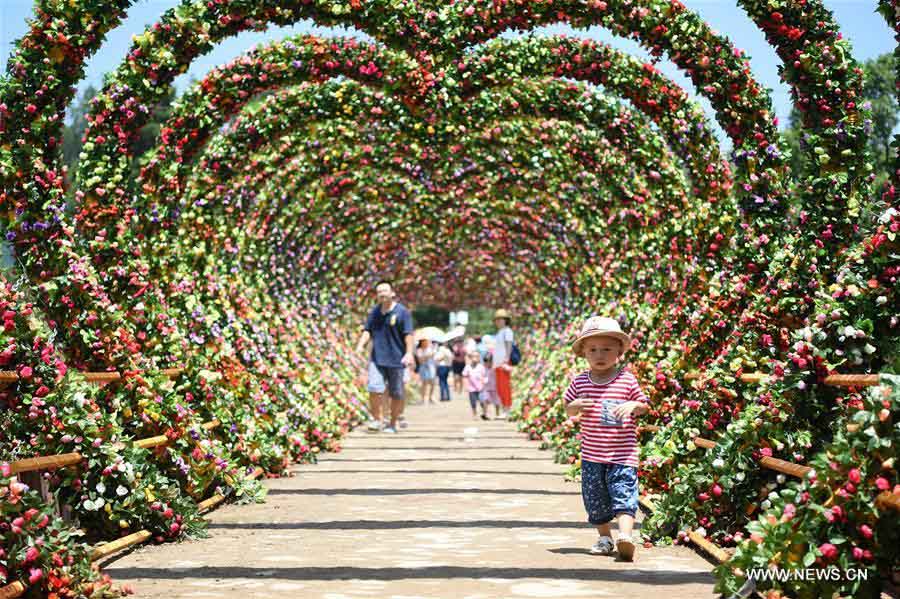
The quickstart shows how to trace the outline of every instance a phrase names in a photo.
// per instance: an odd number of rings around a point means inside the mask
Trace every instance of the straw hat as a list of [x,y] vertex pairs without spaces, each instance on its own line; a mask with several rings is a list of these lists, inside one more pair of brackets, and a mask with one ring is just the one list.
[[597,316],[590,316],[584,323],[579,335],[572,344],[572,349],[576,356],[582,357],[582,346],[584,341],[588,338],[602,336],[612,337],[620,340],[623,344],[624,351],[630,350],[631,344],[631,340],[630,336],[623,332],[615,319]]
[[501,318],[505,318],[508,322],[511,318],[510,314],[507,310],[503,309],[499,309],[497,310],[496,310],[494,315],[494,319]]

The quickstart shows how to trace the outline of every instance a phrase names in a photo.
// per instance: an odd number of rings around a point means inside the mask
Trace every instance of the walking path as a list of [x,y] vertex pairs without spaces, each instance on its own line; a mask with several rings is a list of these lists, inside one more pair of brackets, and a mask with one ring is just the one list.
[[117,582],[131,584],[139,598],[207,597],[212,598],[424,598],[481,599],[531,597],[648,597],[662,593],[668,599],[714,597],[710,564],[685,547],[639,548],[635,564],[620,563],[611,557],[591,556],[587,551],[596,534],[585,524],[579,485],[563,481],[562,468],[506,421],[473,421],[462,397],[446,404],[408,407],[410,428],[396,435],[371,435],[359,430],[350,435],[342,452],[325,456],[318,465],[295,466],[292,477],[268,480],[268,502],[257,505],[228,505],[210,514],[210,539],[144,547],[105,566]]

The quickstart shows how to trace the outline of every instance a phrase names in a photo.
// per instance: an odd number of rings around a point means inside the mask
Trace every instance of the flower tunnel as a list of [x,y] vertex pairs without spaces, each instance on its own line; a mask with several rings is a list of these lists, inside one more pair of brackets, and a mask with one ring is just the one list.
[[[800,172],[791,172],[767,90],[753,78],[746,56],[677,1],[474,0],[452,4],[398,0],[186,0],[138,37],[93,102],[77,171],[64,174],[58,153],[64,115],[88,59],[127,13],[131,0],[41,1],[0,82],[0,215],[16,265],[4,274],[0,306],[3,315],[0,447],[10,463],[36,456],[77,455],[79,467],[51,469],[42,479],[72,511],[62,519],[3,462],[0,580],[46,590],[95,580],[89,544],[144,530],[159,543],[203,530],[202,504],[213,496],[261,501],[259,475],[340,447],[342,435],[366,416],[360,364],[351,347],[375,282],[388,278],[407,303],[464,307],[510,305],[529,334],[516,388],[519,426],[577,468],[577,426],[566,420],[556,384],[578,365],[565,348],[574,324],[595,311],[617,317],[634,332],[631,367],[651,392],[653,432],[643,439],[642,491],[657,500],[646,533],[680,543],[690,529],[729,549],[729,561],[716,571],[722,591],[743,585],[742,568],[780,558],[782,564],[857,564],[881,573],[897,569],[897,512],[875,502],[881,492],[895,493],[899,384],[887,375],[878,391],[825,385],[830,374],[897,372],[898,364],[898,202],[894,186],[873,189],[860,68],[822,3],[738,2],[774,47],[795,106],[802,112],[806,152]],[[304,35],[271,42],[216,68],[182,94],[151,151],[135,156],[134,143],[152,108],[196,58],[235,33],[304,21],[356,29],[368,40]],[[500,33],[558,23],[603,27],[677,66],[711,107],[732,148],[726,153],[704,112],[686,91],[652,65],[599,42],[551,34],[505,39]],[[816,471],[798,481],[757,467],[760,457],[784,459]],[[820,581],[793,593],[877,592]],[[117,382],[97,387],[84,372],[119,372]],[[881,3],[892,27],[898,29],[893,4]],[[751,371],[767,375],[757,386],[742,380]],[[710,450],[697,450],[700,435],[716,438]],[[134,440],[166,437],[149,448]]]

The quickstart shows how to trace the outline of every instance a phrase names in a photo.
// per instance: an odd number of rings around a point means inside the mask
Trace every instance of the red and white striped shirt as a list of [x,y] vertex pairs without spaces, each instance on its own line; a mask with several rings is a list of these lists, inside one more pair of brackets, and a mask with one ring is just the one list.
[[630,416],[620,420],[613,415],[612,410],[618,405],[628,401],[648,402],[648,398],[642,391],[636,377],[630,372],[623,369],[614,379],[603,385],[598,385],[591,380],[589,371],[585,371],[574,378],[564,394],[564,402],[568,404],[578,398],[594,399],[594,406],[583,410],[580,415],[582,442],[582,460],[597,463],[611,463],[637,467],[639,456],[636,424]]

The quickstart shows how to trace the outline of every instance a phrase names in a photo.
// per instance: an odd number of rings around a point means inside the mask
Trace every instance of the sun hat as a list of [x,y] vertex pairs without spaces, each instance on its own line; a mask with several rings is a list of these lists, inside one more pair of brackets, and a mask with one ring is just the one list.
[[501,318],[503,318],[507,320],[507,322],[511,318],[510,314],[507,310],[503,309],[500,309],[496,310],[494,315],[494,319]]
[[583,343],[587,338],[599,336],[606,336],[616,338],[622,342],[625,351],[629,350],[631,345],[631,337],[622,331],[618,322],[613,318],[597,316],[590,316],[584,323],[579,335],[572,344],[572,348],[575,355],[581,357]]

